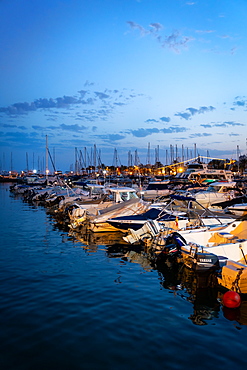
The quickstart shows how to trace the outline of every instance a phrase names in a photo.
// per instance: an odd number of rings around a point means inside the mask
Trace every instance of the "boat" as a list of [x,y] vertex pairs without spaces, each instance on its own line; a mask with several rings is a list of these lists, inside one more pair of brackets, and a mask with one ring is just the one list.
[[137,197],[137,198],[130,199],[120,203],[117,203],[107,208],[99,210],[99,216],[89,216],[89,229],[94,232],[102,232],[115,231],[119,231],[119,229],[111,225],[108,221],[110,219],[119,216],[120,214],[124,216],[125,215],[127,216],[145,212],[150,207],[150,203],[146,202],[141,199]]
[[227,208],[228,211],[233,214],[241,217],[242,216],[247,215],[247,203],[237,203],[232,205]]
[[3,182],[9,182],[13,183],[17,182],[18,173],[14,171],[0,171],[0,183]]
[[214,182],[209,185],[206,190],[202,191],[199,191],[194,194],[193,195],[198,202],[205,207],[210,207],[210,206],[220,202],[228,201],[235,198],[236,197],[241,195],[241,190],[236,187],[236,182],[232,181],[222,181],[220,182]]
[[187,168],[184,172],[180,173],[175,176],[175,180],[178,180],[188,182],[192,181],[193,182],[197,182],[209,184],[209,183],[217,181],[232,181],[233,179],[233,175],[231,171],[230,170],[209,168],[207,164],[205,163],[196,162],[188,164]]
[[187,244],[181,246],[181,253],[185,264],[191,268],[198,272],[206,272],[214,268],[218,269],[219,273],[217,277],[219,286],[243,294],[247,294],[247,220],[235,222],[224,229],[207,235],[207,233],[203,234],[195,233],[192,237],[183,233],[183,237]]
[[189,227],[203,225],[203,226],[215,224],[220,225],[230,223],[237,218],[233,215],[227,214],[223,212],[211,211],[202,206],[194,197],[183,196],[176,194],[171,194],[167,203],[152,203],[149,209],[143,213],[135,215],[124,216],[122,215],[108,220],[107,222],[111,225],[120,230],[125,231],[130,230],[128,229],[136,230],[140,229],[147,221],[155,220],[162,226],[177,230]]
[[186,223],[188,222],[188,218],[185,212],[181,212],[177,211],[169,212],[171,211],[164,209],[156,208],[152,207],[145,212],[136,215],[121,216],[109,219],[108,223],[121,231],[126,231],[129,229],[137,230],[141,228],[147,221],[152,220],[156,220],[163,224],[165,224],[170,227],[185,227]]
[[[141,237],[143,242],[151,248],[155,250],[158,255],[163,257],[174,256],[180,261],[182,260],[185,266],[200,274],[215,272],[218,286],[227,290],[232,290],[242,294],[247,294],[247,217],[237,220],[230,224],[224,227],[219,227],[201,228],[198,230],[187,230],[165,234],[156,223],[156,229],[152,228],[152,236],[147,237],[143,234]],[[132,239],[124,237],[124,240],[127,241]]]
[[112,227],[108,224],[106,224],[106,219],[122,214],[128,215],[144,211],[149,207],[149,203],[142,201],[138,196],[136,190],[130,187],[105,187],[105,197],[100,203],[92,202],[83,203],[75,202],[73,210],[70,215],[70,223],[69,227],[73,229],[80,228],[86,221],[90,222],[93,231],[101,232],[102,231],[109,231],[108,229],[116,230],[116,228]]
[[163,196],[168,196],[174,192],[172,188],[171,187],[170,181],[168,178],[167,180],[161,181],[150,181],[148,184],[147,188],[144,190],[140,191],[139,196],[143,199],[147,201],[150,201],[158,197]]
[[106,196],[105,194],[106,194],[105,188],[103,185],[91,184],[87,184],[89,185],[85,188],[77,187],[69,188],[65,191],[67,191],[67,195],[63,197],[59,203],[58,207],[58,211],[63,212],[64,209],[68,207],[72,204],[76,202],[77,204],[82,203],[80,204],[97,203],[101,203],[101,201],[105,200]]

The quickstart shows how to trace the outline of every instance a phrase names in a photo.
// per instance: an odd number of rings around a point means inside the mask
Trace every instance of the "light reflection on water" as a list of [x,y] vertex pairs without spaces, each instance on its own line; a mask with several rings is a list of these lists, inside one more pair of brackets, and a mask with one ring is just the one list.
[[191,274],[185,271],[175,271],[168,266],[164,266],[158,270],[154,268],[152,261],[140,250],[134,250],[125,245],[115,245],[110,235],[104,235],[103,239],[98,235],[88,235],[77,238],[58,228],[43,207],[32,206],[10,195],[7,184],[0,184],[1,206],[1,234],[0,267],[1,298],[0,311],[1,330],[0,334],[1,344],[0,369],[159,369],[163,368],[174,369],[206,369],[213,365],[218,369],[242,369],[246,365],[245,350],[247,319],[247,308],[245,304],[237,311],[223,310],[217,298],[217,292],[207,289],[196,291],[195,283]]

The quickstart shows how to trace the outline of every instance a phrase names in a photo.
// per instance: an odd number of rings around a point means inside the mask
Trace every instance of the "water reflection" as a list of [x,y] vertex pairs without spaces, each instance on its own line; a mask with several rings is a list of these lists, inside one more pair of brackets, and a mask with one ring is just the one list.
[[[215,287],[216,278],[213,273],[203,274],[197,274],[180,263],[174,263],[173,259],[160,260],[154,255],[145,250],[141,245],[130,245],[123,240],[123,233],[119,232],[108,233],[93,233],[87,229],[79,233],[68,233],[82,247],[88,251],[95,252],[104,246],[108,258],[118,258],[120,262],[137,263],[146,271],[157,270],[160,284],[163,289],[172,291],[176,295],[190,303],[192,307],[192,313],[188,318],[196,325],[207,325],[210,320],[219,318],[219,314],[221,309],[225,318],[230,321],[235,321],[242,325],[247,325],[247,301],[243,300],[241,306],[236,309],[229,309],[221,306],[221,301],[223,293]],[[120,278],[116,279],[116,283],[121,283]]]
[[192,302],[193,308],[193,312],[189,318],[195,325],[206,325],[208,320],[219,317],[220,308],[221,306],[219,298],[219,294],[218,290],[215,286],[214,281],[214,274],[199,275],[190,270],[186,267],[183,266],[181,276],[181,285],[188,295],[188,301]]
[[69,231],[68,234],[71,239],[75,241],[80,243],[83,248],[93,252],[97,251],[98,247],[103,245],[106,246],[114,246],[119,253],[121,253],[120,248],[125,245],[129,245],[122,239],[123,235],[124,234],[120,232],[108,233],[110,232],[102,233],[94,233],[85,227],[82,231],[78,232],[74,231]]
[[[79,233],[69,230],[66,224],[57,220],[48,209],[46,211],[49,221],[53,223],[53,228],[62,231],[62,237],[66,239],[71,240],[78,246],[82,248],[89,253],[95,253],[100,249],[104,249],[108,258],[118,258],[120,263],[137,263],[146,271],[156,270],[158,274],[158,280],[162,288],[170,291],[177,296],[191,304],[191,314],[188,318],[196,325],[206,325],[210,320],[219,318],[219,314],[222,310],[223,315],[227,320],[235,322],[241,325],[247,325],[247,301],[243,300],[241,306],[236,309],[229,309],[221,305],[222,294],[215,286],[215,278],[213,274],[203,275],[196,274],[183,265],[178,263],[174,263],[173,259],[163,259],[159,260],[156,255],[151,253],[139,245],[131,245],[123,241],[123,232],[117,232],[93,233],[85,227]],[[121,275],[114,281],[119,284],[121,283]],[[38,208],[37,204],[29,206],[34,209]]]

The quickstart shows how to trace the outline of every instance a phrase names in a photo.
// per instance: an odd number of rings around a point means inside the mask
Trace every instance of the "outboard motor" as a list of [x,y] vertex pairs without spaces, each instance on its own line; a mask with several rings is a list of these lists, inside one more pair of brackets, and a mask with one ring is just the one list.
[[208,272],[215,271],[220,268],[220,266],[218,256],[212,253],[208,253],[196,252],[192,261],[192,269],[196,272],[200,273],[204,273]]
[[162,249],[160,255],[159,253],[159,258],[171,257],[175,258],[179,256],[180,256],[181,246],[186,244],[186,242],[185,240],[179,233],[175,232],[171,234],[166,238],[164,246]]

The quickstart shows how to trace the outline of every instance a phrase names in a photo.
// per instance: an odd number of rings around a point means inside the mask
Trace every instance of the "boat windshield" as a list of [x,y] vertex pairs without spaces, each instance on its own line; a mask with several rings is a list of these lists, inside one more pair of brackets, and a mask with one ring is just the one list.
[[146,190],[164,190],[168,188],[168,183],[164,183],[160,182],[161,183],[149,183],[149,184]]
[[137,194],[134,192],[121,192],[120,195],[121,199],[124,201],[136,198],[138,198]]
[[214,186],[210,185],[210,187],[209,185],[206,191],[209,192],[219,192],[220,188],[219,186]]

